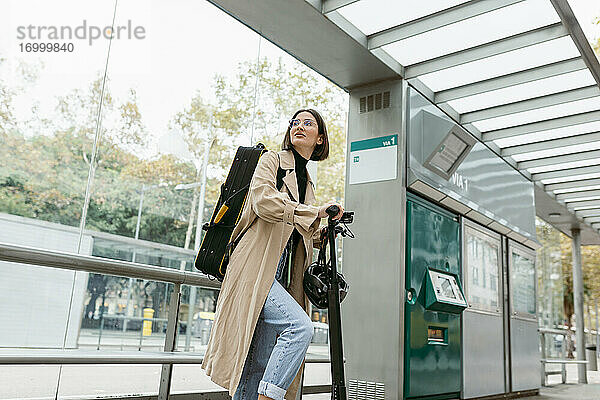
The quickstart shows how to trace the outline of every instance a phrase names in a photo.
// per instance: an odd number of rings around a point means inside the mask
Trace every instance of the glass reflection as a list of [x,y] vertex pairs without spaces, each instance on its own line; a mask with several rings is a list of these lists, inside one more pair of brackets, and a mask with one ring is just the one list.
[[499,241],[468,227],[465,232],[467,248],[467,267],[468,289],[469,304],[475,309],[497,312],[500,310],[499,271]]
[[536,312],[535,268],[534,261],[531,256],[526,256],[513,250],[511,253],[511,280],[512,306],[513,312],[534,316]]

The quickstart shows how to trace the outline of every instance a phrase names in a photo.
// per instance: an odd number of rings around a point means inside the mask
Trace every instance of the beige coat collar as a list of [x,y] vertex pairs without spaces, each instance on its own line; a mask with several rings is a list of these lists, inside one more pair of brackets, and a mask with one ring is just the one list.
[[[291,150],[283,150],[278,153],[280,158],[280,167],[285,170],[292,170],[284,176],[283,181],[287,187],[289,192],[295,201],[298,201],[299,197],[299,193],[297,185],[297,181],[295,169],[295,161],[293,153]],[[307,180],[308,182],[305,197],[305,204],[310,205],[314,203],[315,199],[314,188],[314,184],[307,169]]]

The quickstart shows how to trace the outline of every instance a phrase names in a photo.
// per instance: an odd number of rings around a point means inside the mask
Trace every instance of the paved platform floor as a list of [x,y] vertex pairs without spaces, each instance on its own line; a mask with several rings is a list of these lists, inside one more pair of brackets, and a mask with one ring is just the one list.
[[[548,382],[549,386],[540,389],[540,395],[523,398],[529,400],[600,400],[600,372],[596,371],[588,371],[587,375],[588,379],[588,384],[578,384],[577,365],[567,365],[567,383],[562,385],[560,375],[550,375]],[[302,400],[330,400],[331,396],[328,394],[305,395]]]
[[569,383],[567,384],[561,384],[554,386],[540,389],[540,394],[541,395],[527,398],[527,399],[552,400],[596,400],[600,399],[600,383],[584,385]]
[[543,400],[600,400],[600,371],[587,371],[588,384],[578,384],[577,365],[567,365],[567,383],[562,385],[560,375],[555,375],[549,376],[548,382],[549,386],[540,389],[540,395],[527,398],[532,400],[536,399]]

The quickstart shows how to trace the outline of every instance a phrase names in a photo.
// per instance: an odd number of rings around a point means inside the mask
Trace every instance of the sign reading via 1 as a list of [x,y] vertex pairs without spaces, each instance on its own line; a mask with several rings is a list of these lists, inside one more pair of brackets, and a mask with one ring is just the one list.
[[396,138],[395,136],[391,136],[390,139],[386,140],[383,140],[383,147],[389,146],[396,145]]
[[457,186],[458,188],[462,189],[466,192],[468,191],[468,187],[469,183],[468,179],[457,173],[455,173],[450,177],[450,182]]
[[397,179],[398,157],[398,134],[377,137],[351,142],[350,151],[349,176],[350,174],[349,184],[355,184],[375,182],[389,180]]

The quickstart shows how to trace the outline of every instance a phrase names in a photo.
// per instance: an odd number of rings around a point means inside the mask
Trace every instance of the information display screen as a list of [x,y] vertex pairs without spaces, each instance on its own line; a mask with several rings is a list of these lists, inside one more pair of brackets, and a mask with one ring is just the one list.
[[447,274],[443,272],[434,270],[429,270],[429,277],[433,286],[433,290],[435,293],[436,301],[444,303],[466,307],[466,302],[462,294],[462,291],[459,286],[455,276],[451,274]]
[[444,172],[448,174],[468,146],[468,144],[466,143],[457,136],[453,134],[450,134],[433,155],[429,161],[431,165]]
[[424,166],[445,179],[449,179],[456,170],[460,164],[469,153],[476,141],[473,137],[457,125],[454,125],[437,146],[436,146],[423,163]]
[[439,280],[442,282],[440,286],[441,286],[442,292],[444,296],[454,299],[456,299],[456,294],[455,294],[451,284],[450,279],[444,277],[440,277]]

